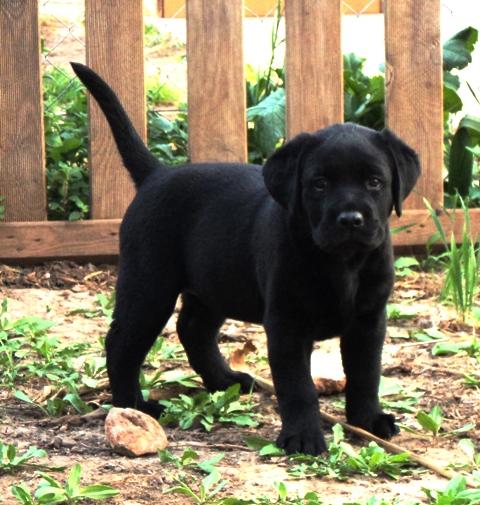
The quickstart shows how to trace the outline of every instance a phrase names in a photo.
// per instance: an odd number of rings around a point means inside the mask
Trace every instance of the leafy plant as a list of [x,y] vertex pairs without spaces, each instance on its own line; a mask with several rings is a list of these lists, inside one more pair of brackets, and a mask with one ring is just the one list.
[[172,463],[179,469],[192,468],[190,469],[199,470],[205,473],[209,474],[216,470],[216,466],[224,457],[224,453],[219,453],[209,459],[200,461],[200,457],[198,453],[192,449],[189,448],[184,450],[184,451],[180,457],[178,457],[173,454],[167,449],[158,451],[158,455],[161,463]]
[[[79,391],[79,386],[95,387],[95,382],[105,371],[105,361],[101,357],[87,356],[86,352],[91,350],[91,344],[79,343],[64,345],[58,336],[49,334],[48,331],[55,323],[35,317],[25,317],[12,321],[8,316],[8,300],[3,300],[0,309],[0,383],[10,389],[32,378],[38,379],[51,387],[53,393],[43,401],[34,400],[21,390],[15,391],[14,396],[18,399],[39,408],[44,414],[49,416],[62,414],[71,407],[78,413],[90,412],[93,408],[82,400]],[[82,360],[77,358],[82,354]]]
[[4,220],[5,218],[5,207],[3,204],[5,197],[4,196],[0,196],[0,221]]
[[59,219],[76,220],[88,217],[89,209],[89,188],[87,164],[87,107],[85,90],[78,79],[74,79],[65,71],[57,67],[49,67],[43,75],[44,103],[44,117],[46,160],[48,213],[49,219]]
[[69,314],[70,315],[80,314],[87,318],[101,317],[105,317],[110,324],[115,304],[116,295],[114,290],[110,293],[100,293],[96,295],[95,303],[96,307],[91,309],[84,309],[80,308],[70,311]]
[[424,393],[416,390],[407,390],[400,384],[396,381],[391,380],[387,380],[383,377],[381,377],[379,392],[380,401],[382,408],[389,410],[393,410],[400,412],[415,413],[415,407]]
[[431,410],[429,414],[424,411],[419,411],[416,416],[417,420],[422,427],[424,429],[431,432],[436,438],[442,426],[443,420],[443,415],[441,410],[439,406],[434,406]]
[[171,341],[166,337],[160,335],[156,340],[154,344],[149,352],[146,359],[146,363],[154,364],[161,361],[170,360],[185,360],[186,356],[184,349],[182,345]]
[[111,486],[104,484],[93,484],[81,487],[81,468],[80,464],[75,464],[72,468],[65,485],[44,472],[37,472],[42,479],[35,491],[33,496],[25,484],[19,484],[12,486],[11,490],[13,495],[18,501],[24,505],[34,505],[41,504],[50,505],[63,503],[72,504],[88,499],[93,500],[104,500],[118,495],[119,491]]
[[[344,433],[341,425],[337,424],[332,427],[333,438],[328,445],[328,455],[315,456],[300,454],[289,455],[289,461],[296,464],[288,470],[291,475],[302,478],[317,476],[327,476],[339,480],[345,480],[349,475],[358,474],[372,476],[385,475],[391,478],[396,478],[400,475],[408,472],[407,467],[412,465],[408,453],[390,454],[373,442],[357,451],[350,445],[344,441]],[[257,437],[247,437],[246,442],[249,447],[256,450],[264,457],[281,456],[285,453],[267,440]]]
[[165,410],[160,419],[161,424],[178,424],[181,429],[188,429],[199,423],[206,431],[210,431],[216,422],[237,424],[243,426],[257,426],[256,415],[252,410],[254,406],[250,397],[247,401],[240,399],[240,384],[234,384],[225,391],[220,391],[212,393],[208,393],[203,391],[193,396],[181,395],[170,400],[162,400],[158,402],[165,406]]
[[384,75],[378,75],[371,77],[367,76],[364,72],[365,59],[358,56],[353,53],[350,53],[343,56],[344,102],[344,120],[376,129],[380,129],[384,127],[385,118],[384,97]]
[[[6,473],[12,473],[19,470],[27,468],[32,468],[48,470],[53,468],[39,463],[34,463],[32,460],[46,457],[46,452],[42,449],[37,448],[36,446],[32,446],[20,453],[14,444],[7,444],[1,441],[0,442],[0,475]],[[56,468],[57,471],[60,468]]]
[[[451,123],[451,114],[461,111],[463,104],[461,99],[457,92],[460,86],[460,79],[458,75],[453,74],[451,70],[460,70],[466,67],[472,60],[472,54],[478,39],[478,30],[472,27],[468,27],[455,35],[445,42],[443,49],[444,90],[443,88],[446,138],[445,162],[448,172],[448,176],[445,187],[446,192],[453,196],[457,192],[464,198],[471,196],[477,199],[480,194],[477,188],[472,185],[474,160],[470,149],[480,144],[480,118],[467,115],[460,121],[456,131],[452,132]],[[458,203],[454,200],[447,199],[447,202]]]
[[219,503],[216,495],[224,488],[228,481],[222,480],[218,471],[214,471],[204,477],[198,487],[198,491],[193,488],[193,486],[184,479],[177,479],[177,485],[170,488],[165,492],[167,493],[181,494],[189,497],[198,505],[211,505]]
[[480,501],[480,489],[468,489],[465,477],[460,475],[458,475],[451,480],[443,491],[432,490],[423,488],[423,491],[429,500],[428,505],[477,505]]
[[416,317],[417,313],[412,307],[406,305],[394,304],[387,304],[387,318],[391,321],[395,321],[409,319]]
[[302,496],[298,495],[294,496],[289,496],[286,485],[282,482],[277,484],[277,496],[273,499],[265,497],[261,497],[253,499],[241,499],[230,497],[221,500],[221,505],[322,505],[323,503],[319,496],[316,492],[311,491]]
[[[426,199],[424,201],[437,229],[437,233],[431,240],[432,242],[439,239],[445,248],[446,253],[446,275],[441,295],[441,299],[451,299],[457,311],[463,320],[472,310],[476,293],[478,292],[478,283],[479,279],[478,268],[480,257],[480,249],[472,237],[471,227],[470,212],[461,196],[457,195],[463,214],[463,222],[461,242],[458,246],[453,232],[448,240],[438,215]],[[453,223],[454,215],[447,214]]]
[[176,165],[186,163],[188,159],[188,128],[187,117],[185,113],[181,112],[173,119],[169,119],[156,111],[154,106],[149,105],[149,109],[147,113],[148,137],[148,146],[152,153],[162,161],[171,165]]
[[435,356],[454,355],[463,352],[472,357],[480,358],[480,342],[474,337],[471,342],[462,342],[458,343],[448,342],[440,342],[435,344],[432,348],[432,355]]

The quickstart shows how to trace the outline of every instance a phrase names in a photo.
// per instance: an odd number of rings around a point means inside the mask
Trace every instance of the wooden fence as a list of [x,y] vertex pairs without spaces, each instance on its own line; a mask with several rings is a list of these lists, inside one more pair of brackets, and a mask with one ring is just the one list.
[[[38,11],[38,0],[1,0],[0,5],[0,83],[0,195],[5,196],[6,222],[0,224],[0,258],[7,259],[115,256],[118,249],[118,230],[120,219],[133,194],[132,184],[123,170],[107,125],[95,103],[89,102],[90,130],[91,220],[79,222],[52,222],[46,220],[45,156],[43,131]],[[392,226],[415,224],[411,228],[394,236],[394,243],[404,245],[424,244],[434,230],[421,199],[425,197],[438,209],[443,201],[442,178],[443,137],[442,114],[442,59],[440,39],[440,0],[384,0],[386,36],[386,100],[387,124],[419,152],[423,168],[423,175],[400,222],[392,217]],[[190,154],[193,161],[219,160],[246,161],[245,88],[242,49],[243,0],[187,0],[188,105]],[[286,0],[287,131],[289,137],[301,131],[312,131],[343,120],[342,54],[340,45],[342,0]],[[145,136],[145,111],[142,0],[86,0],[86,62],[104,77],[117,92],[140,132]],[[480,219],[473,218],[475,229]]]

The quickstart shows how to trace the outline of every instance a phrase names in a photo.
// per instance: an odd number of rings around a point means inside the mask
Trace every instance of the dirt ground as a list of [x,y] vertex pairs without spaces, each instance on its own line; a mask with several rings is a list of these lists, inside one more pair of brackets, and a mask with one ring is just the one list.
[[[479,372],[479,362],[465,355],[432,358],[431,352],[432,344],[404,338],[409,330],[436,328],[450,341],[471,339],[471,328],[458,322],[453,311],[437,302],[441,279],[435,274],[415,273],[398,281],[392,302],[407,306],[416,313],[413,319],[390,322],[385,348],[383,375],[400,384],[407,390],[414,389],[423,393],[415,409],[429,410],[434,405],[440,405],[445,417],[442,436],[433,437],[424,431],[410,433],[404,429],[394,440],[397,444],[446,466],[454,462],[466,462],[466,457],[457,447],[459,437],[448,432],[480,417],[480,397],[478,388],[466,388],[463,374]],[[133,459],[115,454],[106,442],[103,430],[103,418],[80,417],[46,418],[37,410],[11,397],[10,391],[2,390],[0,394],[0,440],[25,448],[32,444],[47,450],[49,464],[71,467],[75,463],[81,463],[84,482],[102,482],[111,484],[121,491],[121,495],[105,502],[130,505],[156,503],[181,504],[191,503],[190,499],[180,495],[163,495],[164,491],[172,485],[176,474],[174,467],[160,463],[157,455]],[[185,448],[194,448],[203,460],[220,452],[226,453],[219,466],[223,478],[229,480],[223,495],[248,498],[275,494],[273,483],[284,481],[291,493],[315,490],[324,498],[325,503],[340,504],[348,501],[363,500],[372,495],[384,498],[402,497],[406,500],[422,500],[422,487],[445,487],[446,480],[428,471],[417,471],[396,481],[385,478],[353,477],[344,482],[337,482],[329,478],[295,479],[286,473],[287,463],[284,458],[266,460],[245,446],[244,436],[258,434],[273,440],[280,426],[274,397],[265,392],[257,392],[254,396],[262,421],[257,429],[247,429],[236,426],[216,428],[209,433],[197,429],[185,431],[175,428],[166,428],[171,451],[179,456]],[[80,314],[70,314],[73,309],[93,307],[98,292],[110,292],[114,287],[115,267],[56,262],[42,266],[24,269],[0,266],[0,300],[8,298],[10,319],[35,315],[56,322],[51,331],[66,341],[96,341],[106,333],[107,323],[104,317],[86,318]],[[248,342],[255,344],[257,356],[266,356],[263,328],[228,320],[222,329],[222,350],[228,356]],[[17,503],[11,496],[9,489],[13,483],[23,481],[33,487],[37,479],[31,470],[4,476],[0,480],[0,503]],[[336,405],[343,396],[339,394],[321,398],[321,409],[343,419],[343,410]],[[339,363],[337,339],[321,344],[322,352],[330,353],[328,360]],[[404,426],[418,428],[414,414],[395,413]],[[255,371],[265,378],[269,378],[269,372],[264,360],[256,360]],[[176,341],[173,317],[163,333],[171,342]],[[480,446],[480,429],[478,425],[465,434]],[[108,389],[96,392],[95,401],[109,403]],[[358,449],[365,442],[357,438],[350,438],[350,442]],[[326,434],[330,434],[330,426],[325,425]]]

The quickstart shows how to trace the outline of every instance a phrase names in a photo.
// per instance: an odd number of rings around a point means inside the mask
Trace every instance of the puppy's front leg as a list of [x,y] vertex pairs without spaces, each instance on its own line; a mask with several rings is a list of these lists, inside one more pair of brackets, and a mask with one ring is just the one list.
[[357,316],[350,327],[341,338],[341,350],[343,365],[347,380],[346,387],[346,416],[349,423],[363,428],[372,433],[385,439],[389,439],[398,432],[394,416],[383,412],[380,406],[378,393],[381,371],[381,355],[386,328],[384,310],[367,315]]
[[290,322],[277,320],[265,324],[267,333],[269,361],[279,406],[282,423],[282,428],[276,444],[290,454],[298,452],[315,455],[327,450],[320,424],[318,397],[310,374],[310,358],[313,342],[302,335],[301,330],[292,328]]

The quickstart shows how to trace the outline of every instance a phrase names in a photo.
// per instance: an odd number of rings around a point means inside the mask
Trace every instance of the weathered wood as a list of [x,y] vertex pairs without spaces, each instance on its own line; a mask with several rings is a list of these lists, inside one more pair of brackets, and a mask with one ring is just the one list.
[[[382,0],[347,0],[342,3],[342,12],[348,15],[363,14],[377,14],[382,12]],[[275,10],[278,0],[244,0],[245,10],[245,16],[256,17],[272,16]],[[185,17],[185,8],[186,0],[157,0],[157,11],[159,16],[168,18],[171,17]]]
[[188,103],[189,133],[189,148],[192,161],[222,161],[241,162],[247,160],[246,137],[246,120],[245,109],[246,101],[243,60],[242,0],[189,0],[187,4]]
[[120,222],[119,218],[112,220],[96,220],[71,222],[55,221],[12,223],[0,223],[0,260],[25,259],[40,258],[44,259],[63,258],[72,258],[107,256],[118,256],[118,233]]
[[[8,259],[12,260],[70,258],[86,258],[108,256],[116,256],[118,252],[118,232],[120,223],[118,219],[69,222],[61,222],[57,221],[43,222],[0,223],[0,261]],[[412,225],[406,230],[394,234],[392,238],[395,246],[423,246],[436,232],[435,225],[426,210],[406,210],[401,218],[391,217],[391,229]],[[457,212],[454,222],[445,213],[439,216],[448,237],[453,230],[459,242],[462,234],[463,220],[462,212]],[[471,229],[474,237],[480,237],[480,209],[471,209]]]
[[342,55],[341,48],[341,0],[297,0],[293,2],[286,2],[285,14],[287,39],[286,48],[287,123],[288,138],[302,131],[315,131],[330,124],[343,121]]
[[386,41],[386,124],[419,153],[423,171],[423,175],[416,187],[417,191],[408,199],[406,208],[423,208],[422,198],[426,197],[436,208],[443,204],[443,185],[442,178],[443,156],[443,114],[442,91],[442,51],[440,41],[440,0],[408,0],[396,1],[388,0],[385,6]]
[[[112,87],[118,95],[140,135],[146,139],[146,128],[144,76],[142,0],[86,0],[86,43],[87,64],[102,76]],[[94,100],[89,99],[90,136],[91,196],[91,213],[93,219],[114,218],[122,216],[134,193],[133,185],[121,161],[105,118]]]
[[39,29],[38,18],[38,2],[34,0],[2,0],[0,4],[0,40],[2,44],[0,58],[0,77],[1,81],[0,102],[0,196],[5,197],[4,205],[6,221],[42,220],[46,219],[46,189],[42,99],[41,90]]

